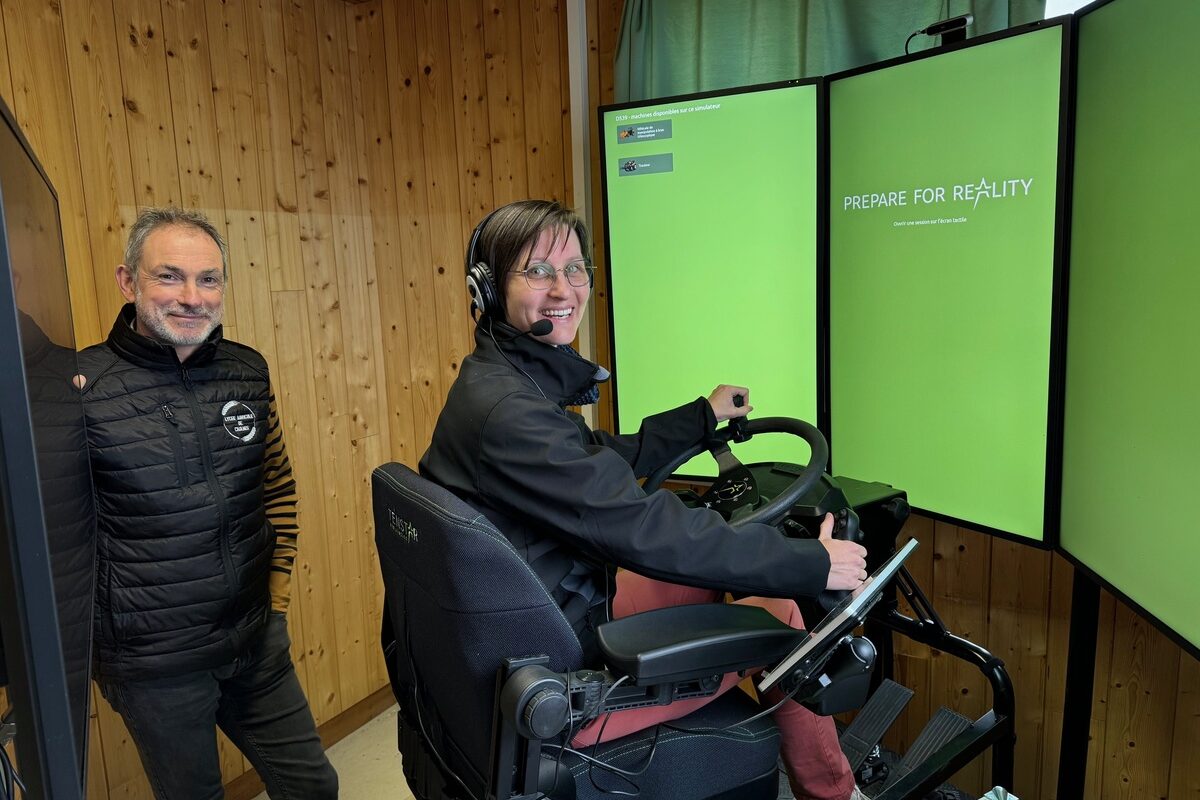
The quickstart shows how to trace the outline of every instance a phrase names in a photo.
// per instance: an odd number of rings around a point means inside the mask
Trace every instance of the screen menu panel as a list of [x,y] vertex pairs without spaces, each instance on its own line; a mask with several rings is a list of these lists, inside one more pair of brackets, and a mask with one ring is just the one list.
[[[808,83],[602,110],[603,162],[610,276],[616,406],[619,433],[635,432],[644,417],[708,394],[719,382],[748,386],[755,416],[789,416],[816,422],[817,386],[817,87]],[[809,448],[801,440],[780,436],[760,436],[737,449],[741,460],[807,462]],[[683,475],[713,475],[716,465],[704,455],[682,467]]]

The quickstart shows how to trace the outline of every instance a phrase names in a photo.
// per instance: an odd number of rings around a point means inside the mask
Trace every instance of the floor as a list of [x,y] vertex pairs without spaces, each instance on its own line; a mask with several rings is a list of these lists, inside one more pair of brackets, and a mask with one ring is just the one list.
[[[396,745],[396,721],[397,707],[394,705],[386,711],[330,748],[327,753],[339,776],[340,800],[412,800],[413,796],[406,786]],[[265,792],[257,796],[254,800],[268,800]]]

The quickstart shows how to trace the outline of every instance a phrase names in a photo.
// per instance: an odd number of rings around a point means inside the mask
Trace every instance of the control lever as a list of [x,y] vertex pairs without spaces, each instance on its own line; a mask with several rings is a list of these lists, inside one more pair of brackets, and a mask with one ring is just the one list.
[[[728,420],[729,439],[723,441],[724,436],[716,438],[710,445],[710,452],[719,466],[719,474],[716,481],[699,497],[704,505],[722,514],[728,521],[734,512],[745,507],[756,508],[760,499],[755,478],[749,469],[744,466],[730,450],[728,442],[743,442],[752,437],[745,429],[746,417],[738,417]],[[739,393],[732,395],[733,405],[738,408],[745,406],[745,396]]]
[[860,527],[860,521],[856,512],[852,508],[846,507],[834,513],[834,523],[833,538],[840,539],[862,544],[864,537]]
[[[745,432],[746,417],[738,417],[729,420],[728,424],[730,429],[731,435],[730,440],[736,443],[747,441],[751,436]],[[745,396],[739,393],[735,393],[732,398],[733,405],[737,408],[742,408],[745,404]]]

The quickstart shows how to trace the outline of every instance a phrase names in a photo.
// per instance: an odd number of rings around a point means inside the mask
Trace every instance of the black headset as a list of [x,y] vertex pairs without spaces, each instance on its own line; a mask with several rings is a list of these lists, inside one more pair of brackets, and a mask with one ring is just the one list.
[[497,210],[493,210],[486,215],[475,228],[470,239],[465,258],[465,266],[467,289],[471,299],[472,310],[477,312],[483,317],[494,316],[503,319],[504,314],[492,269],[486,262],[477,257],[476,251],[483,229]]

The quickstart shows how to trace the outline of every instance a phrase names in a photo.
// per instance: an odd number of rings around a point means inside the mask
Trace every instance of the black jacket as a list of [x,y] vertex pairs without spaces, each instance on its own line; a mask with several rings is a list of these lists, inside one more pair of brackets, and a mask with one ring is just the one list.
[[263,472],[270,389],[266,362],[254,349],[221,339],[220,328],[181,365],[173,349],[142,336],[129,326],[135,309],[128,304],[117,318],[107,341],[80,353],[80,371],[88,380],[83,392],[98,518],[96,665],[100,677],[127,678],[162,676],[209,668],[232,661],[263,624],[268,610],[268,573],[276,536],[264,513]]
[[713,510],[688,508],[670,491],[643,492],[637,481],[711,433],[716,422],[705,398],[644,420],[638,434],[616,436],[588,429],[582,418],[564,407],[592,386],[597,367],[568,349],[552,347],[526,337],[513,339],[510,327],[495,325],[498,346],[486,332],[487,320],[476,330],[476,349],[464,362],[437,423],[430,447],[420,462],[420,474],[447,488],[485,515],[503,532],[550,590],[586,647],[591,647],[589,609],[608,599],[607,576],[600,564],[614,564],[660,580],[745,594],[788,597],[815,595],[825,587],[829,568],[828,552],[818,541],[787,539],[771,526],[752,523],[734,530]]

